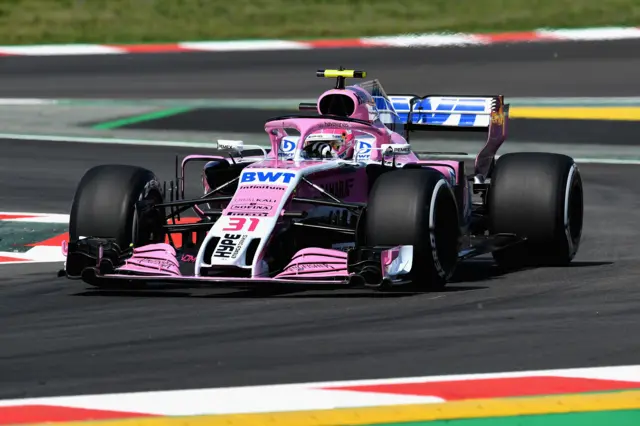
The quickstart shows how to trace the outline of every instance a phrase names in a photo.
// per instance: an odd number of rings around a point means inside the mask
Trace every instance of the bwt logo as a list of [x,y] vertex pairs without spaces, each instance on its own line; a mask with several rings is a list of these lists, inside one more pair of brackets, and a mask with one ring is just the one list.
[[290,183],[291,181],[296,175],[295,173],[275,172],[244,172],[242,175],[241,182],[269,182],[273,183],[277,182]]
[[361,141],[359,141],[358,153],[361,154],[365,155],[370,153],[372,148],[372,144],[367,142]]
[[372,144],[367,142],[361,141],[359,141],[359,144],[356,153],[356,161],[361,161],[367,160],[370,158],[372,150]]
[[281,140],[281,150],[284,152],[290,152],[294,150],[296,146],[295,142],[292,141],[285,138]]

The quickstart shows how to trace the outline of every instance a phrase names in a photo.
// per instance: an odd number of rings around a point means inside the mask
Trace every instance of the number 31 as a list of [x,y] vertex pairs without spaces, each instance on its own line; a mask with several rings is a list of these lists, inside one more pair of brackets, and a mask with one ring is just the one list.
[[[229,226],[222,229],[225,231],[238,231],[243,230],[247,222],[247,218],[239,218],[229,218]],[[249,232],[255,231],[259,222],[259,218],[249,218],[250,223],[248,229]]]

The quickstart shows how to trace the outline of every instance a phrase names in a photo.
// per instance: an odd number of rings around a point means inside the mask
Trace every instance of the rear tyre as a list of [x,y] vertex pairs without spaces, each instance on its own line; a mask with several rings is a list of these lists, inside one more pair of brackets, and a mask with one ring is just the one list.
[[511,233],[528,238],[525,242],[494,252],[493,257],[500,266],[514,268],[526,266],[565,265],[571,262],[578,250],[581,238],[583,222],[583,192],[581,176],[577,166],[572,158],[564,155],[548,153],[511,153],[499,157],[491,178],[491,186],[488,193],[489,229],[491,233]]
[[160,184],[153,172],[140,167],[124,165],[101,165],[88,170],[79,183],[72,203],[69,228],[70,240],[75,242],[81,237],[89,237],[111,239],[123,250],[132,244],[137,246],[165,241],[164,223],[165,209],[155,210],[151,206],[164,202]]
[[382,174],[372,187],[366,213],[363,234],[366,246],[385,246],[414,245],[411,278],[413,287],[423,290],[436,290],[444,287],[453,273],[457,263],[460,232],[458,218],[457,207],[453,193],[445,177],[437,171],[428,169],[402,169]]

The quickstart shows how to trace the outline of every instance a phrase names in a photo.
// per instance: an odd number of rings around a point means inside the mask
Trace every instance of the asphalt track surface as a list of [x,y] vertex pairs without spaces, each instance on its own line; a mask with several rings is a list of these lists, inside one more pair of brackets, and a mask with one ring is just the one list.
[[[632,337],[640,333],[639,289],[640,232],[636,210],[640,204],[636,182],[640,179],[640,168],[629,166],[582,165],[587,204],[583,245],[574,265],[566,268],[549,268],[502,274],[488,262],[478,261],[463,267],[448,291],[418,295],[385,295],[360,291],[298,293],[262,298],[247,292],[222,292],[187,294],[109,295],[90,293],[86,285],[54,277],[59,264],[3,265],[0,293],[0,398],[99,392],[112,392],[326,380],[636,363],[640,342]],[[99,163],[125,162],[152,167],[161,176],[171,178],[173,171],[172,155],[188,151],[160,148],[150,155],[145,148],[73,144],[0,141],[1,152],[9,153],[0,160],[0,178],[4,183],[1,204],[22,209],[67,213],[75,185],[86,168]],[[33,162],[34,155],[47,161]]]
[[507,96],[629,96],[640,95],[640,83],[638,79],[640,41],[636,40],[606,42],[494,45],[487,47],[382,49],[358,49],[293,51],[153,54],[149,55],[101,55],[89,59],[82,57],[0,57],[0,78],[3,83],[2,97],[26,96],[30,97],[183,98],[266,98],[274,96],[284,98],[315,96],[327,87],[328,81],[314,77],[316,69],[344,67],[367,70],[371,78],[379,78],[389,92],[471,94],[501,93]]
[[[570,268],[549,268],[503,273],[484,260],[466,263],[446,291],[420,295],[400,294],[388,295],[359,291],[296,293],[264,298],[245,292],[186,293],[111,296],[88,291],[86,285],[54,277],[60,264],[2,265],[0,290],[0,398],[296,382],[625,364],[636,364],[640,343],[635,337],[640,331],[639,289],[640,231],[637,212],[640,202],[636,183],[640,178],[638,166],[588,165],[581,166],[585,190],[585,227],[581,251]],[[76,184],[86,169],[100,163],[123,162],[151,167],[162,178],[172,178],[174,154],[184,155],[192,150],[0,140],[0,204],[3,210],[67,213]],[[273,77],[281,70],[285,76],[302,75],[327,63],[314,63],[312,53],[271,53],[262,55],[264,65],[271,56]],[[625,68],[627,73],[640,69],[638,59],[623,60],[620,49],[601,49],[601,57],[590,57],[578,43],[566,51],[577,56],[565,66],[591,63],[595,70],[607,64]],[[622,94],[622,85],[638,88],[635,77],[622,81],[582,72],[572,94]],[[9,83],[10,96],[26,96],[28,79],[32,82],[31,96],[47,85],[38,79],[47,71],[2,58],[3,67],[32,71],[14,79],[24,81],[23,91]],[[79,76],[77,93],[107,95],[107,82],[127,82],[129,58],[119,73],[115,68],[95,77],[94,93],[87,92],[90,81]],[[71,81],[81,59],[60,60],[54,79]],[[180,80],[180,73],[162,70],[157,62],[156,69],[165,91],[181,90],[170,85]],[[453,57],[447,66],[453,71],[475,64],[483,69],[479,54],[472,49],[468,62],[457,66]],[[534,89],[513,80],[506,87],[519,95]],[[223,54],[227,68],[240,68],[241,56]],[[338,64],[341,54],[328,52],[320,53]],[[384,61],[385,73],[392,76],[394,66]],[[62,85],[55,96],[71,96]],[[45,59],[28,59],[25,64],[46,63]],[[550,79],[551,72],[540,64],[538,69]],[[207,56],[197,54],[195,59],[182,59],[197,63]],[[201,69],[202,83],[209,71]],[[298,91],[305,93],[300,76]],[[161,56],[141,61],[161,61]],[[117,61],[113,57],[95,61]],[[63,72],[68,66],[72,75]],[[554,79],[550,84],[561,87]]]

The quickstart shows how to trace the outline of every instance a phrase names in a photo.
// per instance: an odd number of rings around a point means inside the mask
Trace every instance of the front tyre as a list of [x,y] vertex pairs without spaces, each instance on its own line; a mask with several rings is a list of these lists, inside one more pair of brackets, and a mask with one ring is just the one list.
[[154,209],[153,205],[163,203],[163,198],[160,184],[153,172],[140,167],[124,165],[101,165],[87,171],[78,185],[73,201],[70,214],[69,232],[72,243],[82,237],[112,239],[122,250],[132,245],[137,246],[165,241],[164,223],[165,209]]
[[572,158],[565,155],[548,153],[510,153],[499,157],[491,178],[491,186],[488,193],[489,229],[492,234],[501,233],[511,233],[527,238],[525,242],[494,252],[493,257],[499,265],[506,267],[557,265],[565,265],[571,262],[578,250],[582,234],[583,218],[583,190],[581,177],[578,167]]
[[442,288],[452,275],[457,264],[460,233],[456,201],[447,179],[439,172],[429,169],[401,169],[380,175],[371,189],[364,227],[364,240],[367,247],[413,245],[413,259],[411,271],[411,280],[414,287],[425,290],[436,290]]

